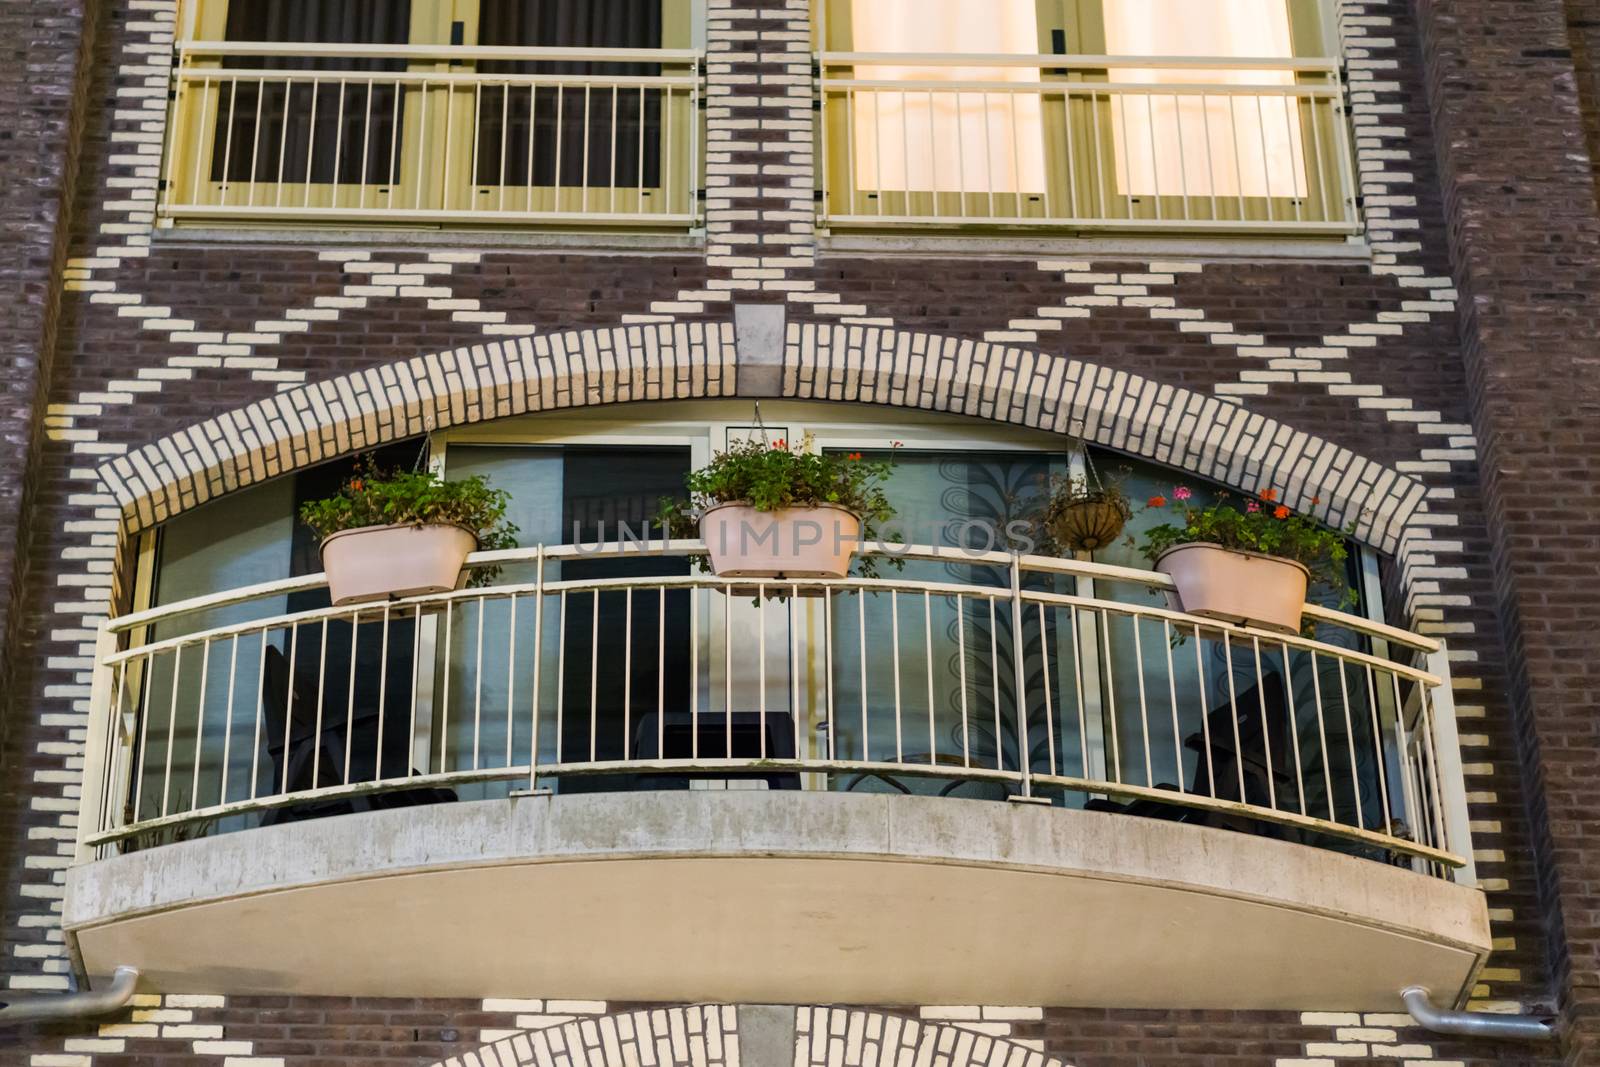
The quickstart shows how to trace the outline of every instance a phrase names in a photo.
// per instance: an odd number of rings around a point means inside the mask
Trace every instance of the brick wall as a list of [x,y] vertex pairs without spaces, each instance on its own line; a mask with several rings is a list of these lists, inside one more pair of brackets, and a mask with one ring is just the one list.
[[[835,251],[812,227],[809,61],[806,3],[709,0],[706,245],[652,254],[505,247],[182,242],[152,229],[173,11],[172,0],[103,0],[91,67],[80,173],[67,222],[54,214],[73,138],[21,132],[29,120],[65,124],[76,90],[70,58],[83,31],[74,5],[17,0],[0,12],[0,30],[28,51],[0,74],[0,103],[22,116],[6,158],[8,240],[28,242],[0,270],[30,272],[0,341],[28,363],[5,384],[32,390],[28,375],[54,361],[46,411],[29,402],[0,413],[23,427],[49,422],[37,460],[0,470],[0,553],[20,473],[37,478],[24,611],[12,649],[18,701],[0,791],[20,808],[5,840],[4,973],[11,988],[65,988],[69,970],[52,917],[69,842],[87,682],[86,643],[109,598],[122,511],[96,469],[205,419],[299,386],[462,347],[622,326],[727,328],[733,302],[783,302],[794,325],[831,324],[988,345],[986,369],[1054,357],[1127,372],[1283,423],[1366,457],[1424,487],[1424,504],[1395,546],[1396,611],[1451,642],[1479,858],[1499,948],[1475,998],[1506,1010],[1551,1002],[1553,964],[1575,1021],[1596,995],[1594,924],[1585,910],[1588,787],[1583,602],[1565,601],[1593,571],[1594,532],[1555,479],[1587,477],[1592,398],[1577,337],[1592,336],[1594,189],[1562,5],[1553,0],[1438,0],[1341,3],[1371,260],[1245,262],[1119,255],[875,255]],[[122,1021],[141,1030],[47,1034],[28,1046],[50,1067],[73,1055],[114,1063],[219,1057],[424,1063],[461,1053],[520,1023],[457,1004],[227,1002],[201,996],[195,1003],[143,1003],[136,1011],[189,1014]],[[1532,1063],[1529,1050],[1434,1042],[1388,1018],[1054,1011],[1016,1022],[1016,1032],[1067,1063],[1125,1065],[1427,1060]],[[730,382],[707,374],[673,395],[717,395]],[[1590,1040],[1580,1025],[1572,1056],[1581,1061]]]

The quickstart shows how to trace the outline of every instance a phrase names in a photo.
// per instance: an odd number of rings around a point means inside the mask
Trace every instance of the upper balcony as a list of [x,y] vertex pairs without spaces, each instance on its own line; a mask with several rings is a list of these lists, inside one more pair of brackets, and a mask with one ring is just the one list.
[[99,642],[77,867],[70,871],[65,921],[81,969],[92,975],[132,963],[160,990],[476,997],[547,988],[604,998],[1386,1010],[1404,984],[1426,984],[1444,1000],[1466,995],[1490,948],[1485,907],[1474,887],[1446,656],[1434,641],[1319,607],[1316,638],[1229,627],[1161,607],[1164,576],[1080,561],[934,548],[907,549],[905,569],[841,582],[726,581],[688,569],[698,543],[627,543],[479,553],[471,563],[489,584],[387,604],[294,611],[288,597],[321,587],[321,576],[225,591],[113,619]]

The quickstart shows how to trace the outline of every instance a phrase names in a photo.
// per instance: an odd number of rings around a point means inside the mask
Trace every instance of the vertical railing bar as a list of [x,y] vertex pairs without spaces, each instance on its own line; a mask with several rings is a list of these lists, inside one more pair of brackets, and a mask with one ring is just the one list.
[[[540,717],[542,694],[543,631],[546,602],[546,594],[544,588],[545,564],[545,547],[541,540],[536,550],[535,590],[534,595],[535,612],[533,650],[533,673],[531,685],[530,714],[530,732],[529,793],[535,792],[538,787],[538,765],[540,750]],[[530,152],[529,167],[531,176],[533,163]],[[530,111],[530,124],[534,121]],[[559,750],[556,757],[559,763]]]
[[1364,668],[1369,701],[1369,716],[1373,729],[1373,740],[1378,767],[1380,791],[1383,807],[1383,821],[1385,833],[1392,835],[1391,800],[1387,784],[1386,760],[1383,751],[1383,735],[1381,727],[1372,666],[1368,664]]
[[994,719],[994,734],[998,771],[1004,771],[1003,744],[1003,732],[1001,718],[1001,705],[999,685],[999,663],[997,645],[997,618],[995,598],[992,594],[988,599],[989,616],[991,689]]
[[1310,666],[1313,683],[1313,695],[1316,709],[1324,788],[1327,804],[1329,821],[1336,821],[1334,795],[1323,706],[1323,698],[1320,683],[1320,670],[1318,666],[1316,650],[1312,649],[1310,653],[1311,661]]
[[[1433,818],[1437,840],[1443,848],[1450,848],[1457,843],[1450,839],[1445,812],[1446,798],[1442,787],[1438,753],[1434,737],[1435,718],[1433,690],[1422,683],[1417,683],[1423,686],[1421,701],[1424,718],[1422,734],[1430,783],[1434,799]],[[1469,853],[1463,857],[1472,862],[1473,858]]]
[[1110,669],[1113,661],[1109,641],[1109,614],[1106,609],[1099,609],[1099,627],[1102,650],[1107,668],[1104,675],[1106,694],[1106,715],[1111,725],[1111,746],[1112,752],[1111,767],[1112,781],[1120,784],[1122,780],[1121,771],[1121,757],[1118,714],[1115,698],[1114,672]]
[[[934,120],[935,105],[933,92],[931,89],[926,93],[928,105],[928,122],[930,153],[930,181],[929,179],[932,217],[940,217],[937,151],[937,137]],[[910,202],[910,168],[908,159],[906,167],[907,201],[908,214]]]
[[[673,168],[673,134],[674,92],[670,87],[663,91],[664,132],[663,136],[665,143],[663,148],[664,160],[661,177],[663,185],[662,208],[664,212],[671,213],[673,203],[672,190]],[[827,138],[821,139],[825,145]]]
[[[1102,120],[1098,105],[1100,94],[1096,91],[1091,90],[1089,111],[1093,127],[1093,135],[1090,139],[1095,165],[1096,182],[1094,187],[1096,194],[1094,216],[1109,217],[1109,196],[1105,173]],[[1107,106],[1111,107],[1111,98],[1107,93]]]
[[[962,104],[962,92],[957,88],[954,92],[954,111],[956,122],[957,134],[955,138],[957,149],[958,196],[958,213],[961,218],[967,217],[965,173],[965,137],[964,124],[961,110]],[[930,122],[932,119],[932,95],[930,91]]]
[[[902,191],[904,198],[904,214],[908,216],[912,214],[911,207],[911,182],[910,178],[911,158],[909,136],[909,94],[903,89],[900,93],[902,145],[902,182],[905,187]],[[883,191],[880,187],[879,196],[881,213],[882,207]]]
[[[116,751],[123,744],[121,720],[126,693],[127,677],[132,661],[117,665],[116,671],[117,681],[112,706],[106,720],[107,740],[105,751],[109,766],[105,779],[101,810],[100,829],[108,829],[117,824],[117,799],[126,795],[126,783],[118,780],[115,772],[121,764],[120,754]],[[109,646],[113,651],[116,646],[114,642]]]
[[563,187],[563,177],[562,168],[565,138],[564,117],[564,83],[558,83],[556,87],[556,104],[554,120],[554,126],[556,145],[554,169],[554,181],[553,210],[560,211],[561,207]]
[[1287,645],[1284,641],[1280,646],[1283,662],[1283,673],[1282,677],[1286,706],[1288,710],[1295,766],[1296,780],[1301,815],[1309,815],[1304,786],[1301,746],[1298,730],[1298,710],[1295,702],[1291,680],[1291,670],[1290,653]]
[[181,656],[183,647],[180,643],[174,650],[174,668],[170,703],[165,765],[162,790],[161,815],[166,816],[168,812],[171,770],[175,736],[176,711],[181,673]]
[[1231,639],[1225,628],[1222,632],[1225,667],[1228,689],[1230,712],[1230,723],[1234,747],[1234,759],[1239,791],[1237,799],[1241,803],[1245,802],[1246,792],[1243,768],[1243,749],[1239,726],[1239,714]]
[[807,759],[807,754],[803,749],[800,723],[801,711],[799,691],[798,631],[794,609],[799,603],[800,591],[797,583],[791,583],[788,608],[789,658],[790,697],[789,701],[791,724],[793,732],[792,754],[795,759]]
[[657,755],[659,759],[663,755],[661,747],[664,743],[665,703],[665,658],[666,630],[666,607],[667,589],[663,585],[658,592],[658,653],[657,676],[657,719],[658,741]]
[[992,140],[991,139],[991,119],[989,111],[989,94],[987,90],[980,93],[980,110],[984,131],[984,166],[989,209],[988,214],[991,219],[997,216],[996,206]]
[[856,89],[847,87],[846,95],[847,131],[849,135],[846,140],[847,163],[850,194],[850,207],[847,213],[853,215],[858,213],[857,204],[860,192],[856,168],[855,138],[857,133],[856,112]]
[[590,184],[591,126],[591,85],[587,83],[583,86],[584,92],[581,184],[581,212],[588,212]]
[[1127,99],[1125,95],[1108,93],[1108,97],[1119,116],[1117,120],[1121,128],[1124,151],[1124,162],[1126,185],[1124,190],[1126,218],[1130,219],[1134,218],[1133,199],[1133,170],[1131,152],[1131,138],[1128,131],[1127,114]]
[[1041,670],[1043,681],[1044,700],[1047,735],[1047,747],[1048,765],[1052,776],[1057,775],[1057,764],[1055,751],[1056,738],[1050,677],[1051,673],[1045,609],[1044,602],[1039,602],[1037,606],[1041,652]]
[[288,794],[288,776],[296,686],[295,682],[297,661],[299,623],[291,624],[289,641],[290,647],[284,733],[283,758],[283,769],[280,794]]
[[1080,767],[1082,778],[1090,779],[1088,743],[1089,735],[1087,725],[1086,701],[1084,685],[1083,644],[1080,629],[1077,604],[1069,606],[1073,659],[1074,689],[1077,706],[1079,731],[1078,742],[1080,753]]
[[1202,127],[1206,165],[1207,183],[1209,188],[1210,208],[1210,221],[1218,221],[1220,213],[1220,203],[1218,195],[1219,184],[1216,173],[1209,118],[1209,94],[1202,92],[1200,96]]
[[824,591],[824,608],[825,712],[827,727],[827,755],[830,762],[835,759],[835,736],[838,729],[835,714],[835,701],[833,663],[833,644],[834,636],[833,613],[833,597],[831,591]]
[[[206,154],[203,139],[196,142],[192,186],[197,204],[203,202],[200,197],[202,166]],[[199,130],[205,130],[210,128],[206,117],[211,95],[211,79],[208,75],[203,81]],[[287,105],[285,111],[287,116]]]
[[[239,78],[236,76],[230,79],[230,92],[224,155],[222,171],[222,187],[224,191],[228,188],[230,181],[231,149],[236,118],[237,93]],[[227,199],[225,195],[219,193],[221,202],[225,203]]]
[[1418,799],[1413,788],[1411,764],[1412,758],[1404,723],[1405,718],[1398,681],[1398,675],[1390,670],[1396,733],[1402,782],[1401,790],[1406,820],[1417,840],[1421,840],[1421,830],[1418,824]]
[[190,811],[200,806],[198,791],[201,764],[203,760],[203,740],[206,715],[206,698],[209,682],[209,666],[211,639],[206,639],[201,645],[202,663],[201,679],[196,706],[196,733],[194,753],[194,763],[191,776]]
[[357,208],[365,211],[367,204],[367,191],[370,184],[368,180],[370,161],[370,142],[372,122],[372,100],[375,80],[369,76],[367,82],[363,113],[363,128],[362,151],[358,182],[360,189]]
[[1209,685],[1202,649],[1203,638],[1200,626],[1197,622],[1193,627],[1195,646],[1195,657],[1201,693],[1201,722],[1209,796],[1217,800],[1217,789],[1210,724],[1210,710],[1206,705],[1208,701]]
[[[632,700],[633,616],[634,588],[630,585],[625,591],[624,660],[623,678],[624,682],[623,721],[622,739],[625,756],[631,750],[632,724],[631,720]],[[658,752],[656,758],[664,758],[664,753]]]
[[149,761],[148,734],[152,709],[150,703],[153,681],[155,654],[147,653],[144,657],[143,695],[140,702],[139,715],[140,720],[138,754],[139,766],[135,767],[130,759],[130,774],[134,776],[133,821],[141,821],[143,784],[146,774],[146,765]]
[[390,607],[387,601],[383,604],[379,673],[379,688],[377,706],[377,721],[375,753],[375,781],[384,779],[383,755],[384,751],[383,745],[386,715],[388,665],[390,637]]
[[[699,753],[699,657],[700,653],[699,630],[699,604],[695,603],[691,595],[690,614],[690,640],[691,662],[690,678],[691,690],[690,709],[691,727],[690,736],[691,758],[698,759]],[[664,721],[658,725],[658,736],[657,749],[658,755],[664,748]]]
[[566,634],[568,591],[563,588],[560,593],[558,609],[557,658],[555,763],[558,767],[563,762],[565,746],[564,715],[566,643],[565,638]]
[[481,762],[482,711],[483,671],[483,643],[486,618],[486,596],[480,596],[475,600],[478,614],[475,639],[474,688],[473,749],[472,766],[474,770],[480,769]]
[[[187,115],[191,93],[188,80],[182,77],[181,72],[174,74],[173,89],[173,105],[167,125],[165,144],[165,158],[170,161],[176,174],[180,157],[178,131],[188,125],[179,118]],[[170,205],[176,198],[176,183],[170,183],[161,195],[161,202]],[[200,142],[196,141],[192,149],[197,155],[201,152]],[[180,63],[186,63],[187,59],[180,59]],[[258,116],[260,95],[258,91]],[[185,141],[185,149],[189,147]]]
[[[1264,751],[1266,762],[1269,807],[1276,810],[1276,797],[1275,772],[1272,755],[1272,744],[1266,704],[1265,686],[1261,662],[1261,651],[1259,639],[1252,634],[1251,640],[1255,671],[1259,713],[1261,718]],[[1246,799],[1241,795],[1241,802]]]
[[262,132],[262,116],[265,91],[265,79],[263,75],[258,80],[256,111],[252,131],[251,157],[247,206],[254,207],[257,182],[260,143]]
[[421,100],[419,113],[418,164],[416,170],[416,187],[413,199],[413,207],[419,210],[422,206],[422,196],[424,184],[424,166],[427,158],[426,147],[428,127],[427,116],[430,93],[428,83],[425,79],[421,84]]
[[617,135],[619,124],[619,87],[615,82],[612,86],[612,107],[610,139],[610,182],[609,211],[614,214],[616,210],[616,203],[617,175],[616,171],[617,153]]
[[638,134],[636,152],[636,192],[635,209],[639,214],[644,214],[644,186],[646,143],[644,134],[645,128],[645,117],[647,109],[647,100],[645,87],[641,85],[638,91]]
[[924,606],[924,656],[926,672],[926,683],[928,707],[928,719],[930,746],[930,764],[937,765],[937,743],[936,736],[931,611],[931,594],[925,590],[923,594]]
[[280,126],[280,139],[278,163],[274,194],[274,207],[281,207],[284,188],[284,174],[287,156],[287,135],[290,116],[290,108],[294,95],[294,83],[292,78],[285,77],[284,82],[285,90],[283,116]]
[[1018,751],[1022,796],[1032,797],[1032,756],[1026,697],[1026,684],[1024,663],[1023,612],[1020,554],[1013,550],[1010,561],[1010,584],[1012,633],[1012,654],[1019,747]]
[[1263,102],[1264,96],[1258,93],[1253,96],[1257,113],[1258,139],[1261,145],[1263,169],[1263,177],[1268,221],[1276,221],[1273,202],[1273,193],[1271,181],[1271,167],[1268,147],[1265,134],[1265,123]]
[[249,799],[254,800],[258,793],[260,752],[262,747],[261,740],[264,716],[265,692],[265,660],[268,643],[268,630],[264,627],[261,631],[260,649],[258,655],[257,686],[257,703],[252,745],[250,791]]
[[[1021,137],[1018,131],[1018,110],[1017,105],[1020,98],[1016,93],[1007,95],[1013,162],[1015,217],[1022,218],[1024,193],[1022,179],[1023,171],[1020,155],[1020,147]],[[1051,198],[1051,183],[1047,174],[1043,184],[1043,201],[1044,217],[1053,218]],[[1043,91],[1036,95],[1041,112],[1041,128],[1040,133],[1042,138]]]
[[[531,213],[534,209],[533,191],[535,180],[535,153],[537,118],[537,83],[529,84],[530,100],[527,149],[526,199],[525,209]],[[508,85],[507,94],[509,98],[510,89]],[[540,609],[542,613],[542,603]]]
[[1146,106],[1148,127],[1147,131],[1150,143],[1152,175],[1156,218],[1160,220],[1164,219],[1159,174],[1159,149],[1154,128],[1155,124],[1153,108],[1154,94],[1142,96]]
[[[397,165],[397,154],[403,131],[400,104],[404,91],[402,84],[395,82],[391,105],[390,146],[389,160],[383,184],[388,187],[388,198],[391,205],[395,202],[396,186],[401,184],[401,177]],[[409,768],[409,758],[407,764]]]
[[[1080,218],[1076,177],[1077,164],[1073,130],[1073,93],[1069,87],[1062,91],[1064,118],[1064,127],[1066,138],[1066,156],[1069,198],[1069,218]],[[1047,180],[1046,184],[1047,190],[1050,184]]]
[[[862,732],[862,760],[871,759],[870,753],[868,711],[868,695],[865,641],[865,608],[864,595],[861,590],[857,590],[856,595],[858,618],[858,662],[859,666]],[[898,714],[896,727],[898,743]]]
[[315,151],[315,130],[321,79],[312,79],[311,106],[308,121],[308,148],[304,183],[305,187],[302,197],[302,207],[309,207]]
[[[904,763],[902,728],[901,657],[900,633],[897,591],[891,591],[892,647],[894,710],[896,763]],[[863,650],[863,670],[865,667],[865,655]],[[863,614],[862,629],[864,633],[865,623]]]
[[[453,190],[451,183],[451,172],[455,147],[453,137],[453,114],[456,104],[456,87],[454,83],[447,82],[443,85],[445,122],[440,146],[444,156],[444,163],[441,188],[438,204],[443,209],[448,210],[451,206],[450,200]],[[482,83],[475,83],[474,88],[478,88]],[[474,123],[478,116],[474,115]]]
[[519,593],[514,593],[510,596],[508,630],[507,691],[505,706],[505,727],[506,739],[504,765],[509,768],[514,763],[514,719],[517,631]]
[[342,151],[344,139],[344,128],[343,123],[347,92],[347,81],[341,77],[339,84],[339,99],[335,117],[334,138],[335,153],[330,185],[331,206],[338,206],[338,187],[340,183],[340,170],[342,162]]
[[965,640],[966,598],[957,594],[952,598],[956,609],[958,660],[958,676],[960,688],[960,697],[959,702],[962,725],[962,741],[963,767],[971,768],[969,707],[967,685],[966,652]]
[[1135,661],[1137,668],[1139,703],[1142,734],[1141,738],[1146,772],[1145,786],[1153,788],[1154,784],[1151,738],[1147,708],[1147,698],[1145,676],[1145,668],[1142,650],[1142,637],[1139,616],[1135,615],[1129,619],[1133,630],[1135,649]]
[[732,753],[733,711],[732,646],[731,608],[732,588],[724,585],[723,592],[724,614],[723,612],[724,736],[725,757],[731,759]]
[[688,169],[689,197],[688,213],[694,214],[698,222],[699,159],[699,136],[698,117],[699,83],[698,76],[700,72],[698,58],[692,63],[695,78],[689,91],[691,120],[688,135],[689,165]]
[[1334,127],[1338,143],[1335,152],[1338,162],[1341,181],[1341,220],[1356,222],[1356,182],[1351,172],[1349,137],[1349,126],[1346,118],[1347,106],[1342,74],[1334,72],[1335,86]]
[[445,632],[444,647],[446,651],[442,693],[439,758],[438,773],[447,773],[450,769],[447,759],[447,750],[449,727],[452,668],[454,659],[453,650],[453,600],[447,600],[445,606]]
[[[1172,722],[1172,741],[1175,763],[1175,779],[1181,790],[1183,779],[1182,731],[1180,727],[1173,650],[1173,638],[1170,619],[1162,619],[1163,639],[1169,687],[1169,704]],[[1202,698],[1202,713],[1204,713],[1204,702]]]
[[1231,134],[1232,150],[1234,159],[1239,215],[1241,221],[1246,218],[1244,187],[1244,171],[1241,152],[1241,137],[1238,127],[1238,120],[1236,106],[1236,97],[1229,95],[1223,97],[1227,101],[1229,114],[1229,126]]
[[1181,218],[1186,221],[1193,219],[1187,178],[1188,162],[1183,130],[1184,116],[1182,110],[1182,98],[1176,92],[1173,96],[1174,113],[1177,138],[1181,202]]
[[[1295,135],[1291,107],[1297,108],[1293,97],[1284,97],[1280,99],[1285,119],[1285,129],[1289,151],[1290,181],[1291,185],[1290,198],[1295,204],[1296,221],[1304,221],[1304,202],[1308,195],[1301,192],[1301,179],[1306,169],[1301,139]],[[1307,100],[1314,115],[1315,98],[1310,96]]]
[[405,777],[411,778],[415,769],[413,766],[417,733],[417,721],[419,698],[419,684],[421,677],[421,658],[422,608],[420,602],[415,609],[413,621],[413,651],[410,684],[408,743],[408,752],[405,762]]
[[767,663],[766,612],[767,590],[766,582],[762,581],[757,586],[756,603],[758,638],[758,744],[759,757],[764,761],[767,757],[766,731],[767,715]]
[[320,756],[322,747],[323,721],[325,702],[327,653],[328,621],[325,619],[320,622],[321,635],[319,640],[316,711],[313,735],[313,763],[311,788],[320,788]]
[[[1312,98],[1308,107],[1310,115],[1312,131],[1312,147],[1315,163],[1316,186],[1322,205],[1322,221],[1333,221],[1330,209],[1333,201],[1328,188],[1328,170],[1321,132],[1321,121],[1317,98]],[[1337,121],[1337,115],[1329,102],[1330,119]],[[1310,175],[1311,167],[1307,166],[1308,180]]]
[[874,145],[875,183],[877,187],[877,213],[880,217],[884,211],[885,190],[883,176],[882,130],[881,107],[881,92],[874,91],[870,94],[873,104],[873,131]]
[[348,676],[347,697],[347,716],[345,742],[343,784],[348,785],[350,781],[354,726],[355,687],[358,645],[359,641],[359,609],[350,616],[351,634],[351,649]]
[[590,700],[589,705],[589,761],[597,761],[598,695],[598,627],[600,615],[600,591],[597,587],[591,594],[592,608],[590,635],[591,658],[589,677]]
[[1358,829],[1366,829],[1362,800],[1359,785],[1359,774],[1355,748],[1353,720],[1350,707],[1348,687],[1345,671],[1345,662],[1341,659],[1336,659],[1339,671],[1341,697],[1347,729],[1347,742],[1352,780],[1351,784],[1355,803]]

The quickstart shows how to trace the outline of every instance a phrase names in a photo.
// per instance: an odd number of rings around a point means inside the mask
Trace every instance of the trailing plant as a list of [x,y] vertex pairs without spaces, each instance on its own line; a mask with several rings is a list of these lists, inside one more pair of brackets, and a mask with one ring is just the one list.
[[[479,550],[488,551],[517,548],[517,527],[505,518],[511,497],[504,491],[492,488],[482,475],[446,480],[431,471],[383,471],[369,455],[345,481],[335,496],[303,504],[299,516],[321,539],[342,531],[372,526],[395,525],[454,525],[475,536]],[[477,571],[471,584],[479,586],[495,578],[496,568]]]
[[[792,445],[781,437],[770,442],[749,440],[717,453],[709,464],[686,475],[687,501],[662,498],[657,520],[671,537],[697,538],[700,518],[707,509],[724,504],[743,504],[762,512],[830,505],[848,510],[860,519],[862,543],[886,541],[882,527],[896,514],[882,486],[893,467],[888,461],[865,461],[860,453],[826,453],[809,451],[807,440]],[[870,557],[859,564],[864,574],[874,573]]]
[[1215,502],[1203,508],[1192,504],[1193,491],[1184,485],[1173,489],[1171,500],[1161,494],[1148,499],[1146,510],[1169,510],[1175,520],[1146,530],[1141,550],[1153,562],[1173,547],[1189,543],[1209,544],[1230,550],[1254,552],[1299,562],[1310,571],[1313,583],[1341,592],[1344,606],[1353,606],[1358,594],[1348,586],[1344,565],[1347,558],[1346,531],[1338,531],[1293,512],[1279,501],[1277,490],[1267,489],[1237,507],[1231,494],[1219,493]]

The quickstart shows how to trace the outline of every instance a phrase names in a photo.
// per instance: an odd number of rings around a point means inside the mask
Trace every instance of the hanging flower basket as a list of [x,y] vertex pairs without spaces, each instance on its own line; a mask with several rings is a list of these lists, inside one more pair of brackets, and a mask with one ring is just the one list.
[[[469,583],[463,569],[467,556],[477,549],[497,550],[516,547],[516,527],[504,519],[509,500],[507,493],[490,488],[481,475],[449,482],[428,471],[390,473],[378,470],[369,458],[333,497],[304,504],[300,518],[323,538],[320,551],[333,605],[338,606],[451,591]],[[479,571],[470,581],[479,585],[492,581],[497,572],[493,568]]]
[[1050,533],[1057,545],[1073,552],[1091,552],[1105,547],[1117,540],[1131,517],[1131,507],[1127,497],[1118,484],[1100,484],[1096,477],[1092,483],[1086,478],[1064,477],[1058,480],[1046,509],[1045,517]]

